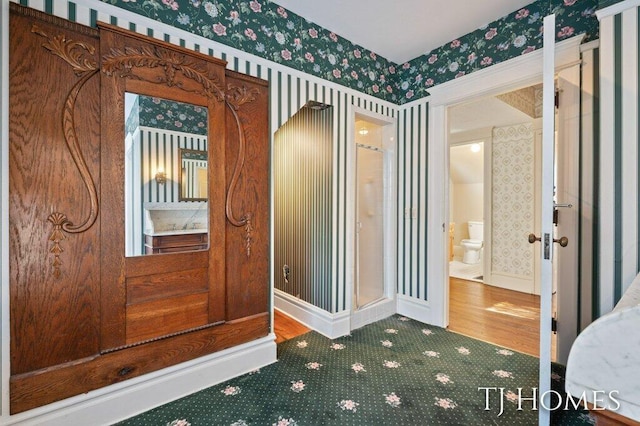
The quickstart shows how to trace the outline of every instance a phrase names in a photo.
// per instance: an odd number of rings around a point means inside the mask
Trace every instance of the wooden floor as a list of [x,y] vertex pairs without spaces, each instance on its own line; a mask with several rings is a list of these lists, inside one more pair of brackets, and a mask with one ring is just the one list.
[[[539,296],[504,289],[477,282],[454,278],[450,278],[449,330],[480,340],[535,356],[539,355]],[[278,310],[274,310],[274,326],[276,337],[276,343],[281,343],[311,330]]]
[[539,296],[508,290],[473,281],[469,281],[451,277],[450,284],[449,330],[471,337],[535,356],[539,356],[539,332],[540,300]]
[[277,310],[274,310],[274,331],[276,335],[276,342],[277,344],[311,331],[308,328],[286,315]]

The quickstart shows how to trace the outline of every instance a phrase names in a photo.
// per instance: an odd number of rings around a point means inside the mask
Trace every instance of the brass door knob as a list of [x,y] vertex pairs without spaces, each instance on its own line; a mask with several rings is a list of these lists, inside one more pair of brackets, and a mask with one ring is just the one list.
[[[558,244],[562,247],[566,247],[567,246],[569,241],[567,237],[560,237],[562,238],[552,240],[556,243],[560,243]],[[528,236],[528,242],[532,244],[536,242],[537,241],[541,241],[541,238],[536,236],[532,233],[531,232]]]

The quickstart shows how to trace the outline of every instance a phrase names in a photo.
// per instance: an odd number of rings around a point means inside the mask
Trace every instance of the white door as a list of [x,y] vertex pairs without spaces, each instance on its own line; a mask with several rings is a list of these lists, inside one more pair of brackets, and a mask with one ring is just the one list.
[[[539,414],[539,425],[550,425],[550,411],[546,408],[550,407],[551,369],[551,337],[552,333],[551,328],[553,288],[553,266],[554,232],[553,215],[554,207],[554,165],[555,143],[555,15],[551,15],[544,18],[543,71],[543,122],[541,195],[541,234],[537,238],[539,246],[540,266],[540,333],[539,398],[538,404]],[[535,236],[530,234],[529,241],[533,243]]]

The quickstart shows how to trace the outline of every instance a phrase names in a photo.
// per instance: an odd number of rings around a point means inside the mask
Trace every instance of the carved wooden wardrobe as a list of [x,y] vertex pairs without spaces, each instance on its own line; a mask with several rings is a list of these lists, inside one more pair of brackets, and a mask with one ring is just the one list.
[[[224,61],[104,24],[92,29],[11,3],[10,23],[9,180],[11,413],[21,412],[260,338],[269,334],[269,176],[268,87],[265,81],[226,70]],[[125,191],[125,92],[184,103],[207,112],[207,196],[204,240],[208,241],[208,249],[125,257]],[[165,192],[170,190],[170,178],[166,184],[145,181],[141,183]],[[186,236],[191,231],[187,223],[180,226]]]

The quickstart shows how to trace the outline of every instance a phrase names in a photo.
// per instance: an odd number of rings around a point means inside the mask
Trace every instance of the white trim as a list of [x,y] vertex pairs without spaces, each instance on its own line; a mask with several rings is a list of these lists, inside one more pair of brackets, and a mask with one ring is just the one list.
[[[495,93],[501,93],[523,87],[529,86],[540,82],[540,77],[542,57],[542,48],[535,51],[492,66],[457,79],[451,80],[433,87],[429,90],[431,94],[431,100],[430,105],[435,106],[445,104],[450,105],[464,101],[469,101],[471,96],[480,98]],[[584,34],[561,41],[556,44],[556,70],[572,65],[580,60],[579,47]],[[494,77],[497,75],[503,75],[509,80]]]
[[448,324],[448,310],[449,286],[444,284],[448,279],[448,254],[449,192],[449,147],[447,143],[448,116],[446,105],[442,104],[435,106],[430,104],[429,134],[430,138],[428,146],[429,151],[427,201],[427,222],[429,229],[427,240],[427,250],[428,255],[426,268],[429,272],[429,281],[427,299],[431,308],[433,319],[429,323],[446,328]]
[[580,52],[582,53],[596,49],[600,47],[600,41],[601,40],[597,39],[586,43],[581,44],[580,47]]
[[640,6],[640,0],[626,0],[596,11],[596,16],[600,21],[605,18],[611,16],[616,15],[628,9]]
[[[536,294],[535,273],[530,276],[520,275],[492,271],[489,275],[490,279],[484,281],[485,283],[492,286],[528,294]],[[538,208],[537,204],[534,208]],[[533,256],[537,256],[536,252]]]
[[397,305],[396,310],[398,314],[405,316],[424,323],[443,327],[438,314],[439,310],[434,308],[433,304],[429,303],[429,302],[400,294],[398,294],[396,299]]
[[637,254],[638,184],[638,150],[637,146],[638,138],[638,86],[637,82],[638,74],[638,29],[637,9],[628,9],[623,12],[621,25],[623,29],[621,52],[625,52],[621,56],[622,110],[622,160],[621,169],[624,177],[621,182],[623,195],[621,225],[623,232],[621,246],[622,268],[621,266],[622,294],[626,290],[637,275]]
[[614,67],[614,18],[610,16],[600,21],[600,39],[603,47],[600,51],[600,89],[599,104],[608,108],[600,108],[600,142],[599,159],[600,163],[599,202],[599,272],[600,290],[599,311],[596,315],[600,316],[612,310],[614,305],[613,297],[614,259],[614,196],[613,192],[615,163],[612,145],[615,121],[614,112]]
[[[488,127],[488,134],[484,141],[483,176],[483,244],[481,260],[483,264],[482,269],[483,283],[493,283],[492,267],[493,233],[493,161],[493,131],[494,127]],[[449,191],[449,200],[451,200],[451,195]]]
[[580,294],[581,306],[580,331],[592,322],[592,291],[595,280],[592,272],[593,264],[597,260],[593,258],[593,247],[594,235],[592,228],[594,217],[594,199],[593,195],[594,187],[594,161],[596,157],[594,150],[594,138],[593,131],[595,98],[593,92],[595,72],[593,64],[595,53],[593,49],[582,51],[583,63],[581,70],[581,124],[582,128],[581,139],[581,149],[583,153],[581,166],[582,170],[580,199],[581,204],[582,226],[580,239],[582,248],[581,259],[581,271]]
[[9,417],[2,417],[0,425],[33,425],[44,424],[51,426],[102,424],[112,424],[177,399],[259,368],[276,362],[276,352],[275,335],[272,333],[265,337],[194,360],[164,369],[51,404]]
[[307,302],[292,296],[278,289],[274,289],[274,308],[293,318],[307,327],[331,339],[333,339],[350,334],[350,323],[349,319],[350,313],[350,309],[334,314],[330,313]]

